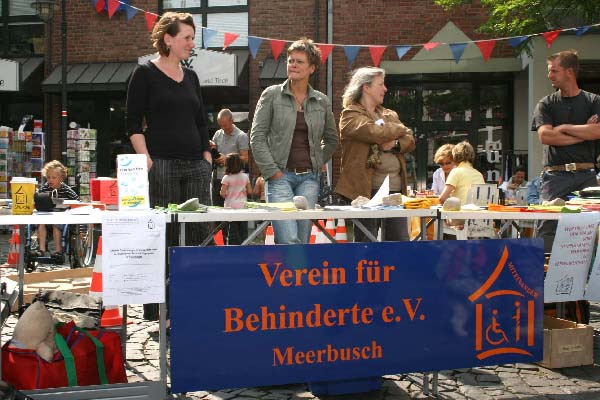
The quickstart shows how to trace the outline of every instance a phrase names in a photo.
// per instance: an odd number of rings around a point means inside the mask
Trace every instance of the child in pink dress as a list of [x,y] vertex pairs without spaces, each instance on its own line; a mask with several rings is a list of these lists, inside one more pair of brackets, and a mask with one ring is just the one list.
[[[248,193],[252,193],[252,188],[247,174],[242,172],[242,161],[238,153],[231,153],[226,156],[225,165],[225,175],[222,179],[220,195],[225,199],[224,204],[226,208],[240,209],[244,208],[245,203],[247,200]],[[237,221],[229,223],[228,236],[227,240],[229,245],[235,244],[239,245],[245,240],[248,234],[248,225],[247,221]]]

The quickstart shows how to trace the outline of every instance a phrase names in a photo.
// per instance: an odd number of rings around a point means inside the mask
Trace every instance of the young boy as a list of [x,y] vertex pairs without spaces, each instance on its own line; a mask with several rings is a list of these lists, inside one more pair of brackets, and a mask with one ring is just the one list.
[[[79,196],[67,185],[64,182],[67,176],[67,169],[60,161],[52,160],[43,166],[42,173],[46,179],[46,183],[39,188],[38,192],[41,193],[57,191],[55,197],[71,200],[79,200]],[[55,251],[52,255],[53,258],[62,258],[62,232],[65,225],[51,225]],[[47,245],[46,241],[47,235],[47,227],[43,224],[39,224],[37,230],[37,234],[39,249],[35,252],[31,254],[38,257],[44,256],[47,251]]]

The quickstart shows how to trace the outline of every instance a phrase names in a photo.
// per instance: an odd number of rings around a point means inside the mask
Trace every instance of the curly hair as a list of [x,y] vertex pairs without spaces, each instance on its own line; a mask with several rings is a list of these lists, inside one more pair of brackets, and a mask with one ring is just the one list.
[[168,34],[171,36],[176,36],[180,30],[180,24],[185,24],[193,28],[195,33],[196,30],[192,15],[188,13],[172,12],[165,12],[153,28],[151,36],[152,45],[156,48],[161,56],[169,56],[170,50],[164,40],[164,35]]
[[60,161],[56,160],[53,160],[45,164],[42,170],[42,174],[45,178],[46,177],[49,170],[57,170],[61,173],[63,180],[67,177],[68,170],[67,169]]
[[362,95],[362,91],[363,85],[371,85],[375,79],[380,76],[385,78],[385,70],[380,68],[372,67],[363,67],[352,71],[350,80],[346,87],[342,96],[343,102],[343,106],[346,107],[360,102]]
[[298,51],[303,52],[308,56],[309,65],[315,65],[315,71],[318,69],[321,63],[321,53],[320,49],[316,46],[314,42],[306,37],[302,37],[291,44],[287,50],[287,54],[288,58],[293,51]]

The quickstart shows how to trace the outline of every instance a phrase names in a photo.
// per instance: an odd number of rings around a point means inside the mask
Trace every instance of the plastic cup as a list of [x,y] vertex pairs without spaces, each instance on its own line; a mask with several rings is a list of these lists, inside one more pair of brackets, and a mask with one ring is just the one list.
[[36,178],[17,177],[13,177],[11,181],[12,203],[12,215],[32,215],[34,208],[34,195],[37,182]]

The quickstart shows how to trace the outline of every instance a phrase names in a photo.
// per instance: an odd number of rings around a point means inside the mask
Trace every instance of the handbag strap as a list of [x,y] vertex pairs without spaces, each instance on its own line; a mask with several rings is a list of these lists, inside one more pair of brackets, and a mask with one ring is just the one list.
[[101,384],[108,384],[108,381],[105,368],[104,359],[104,346],[102,342],[92,335],[86,330],[82,328],[75,326],[75,330],[83,334],[89,338],[94,344],[96,349],[96,354],[97,368],[100,381]]
[[62,356],[65,361],[65,368],[67,375],[68,386],[77,386],[77,377],[76,373],[74,357],[67,344],[64,338],[59,333],[55,333],[55,341],[56,345]]

